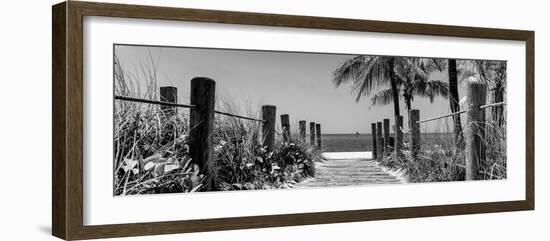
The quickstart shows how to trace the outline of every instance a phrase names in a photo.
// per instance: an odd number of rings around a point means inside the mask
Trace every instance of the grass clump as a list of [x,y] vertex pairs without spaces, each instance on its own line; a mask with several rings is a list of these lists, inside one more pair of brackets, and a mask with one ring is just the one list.
[[[380,163],[383,166],[391,170],[398,171],[411,183],[459,181],[465,180],[465,171],[466,161],[465,150],[460,148],[454,143],[452,132],[446,132],[448,133],[428,134],[422,134],[422,144],[421,149],[416,158],[413,158],[407,148],[408,143],[404,143],[403,158],[396,160],[393,155],[384,157]],[[486,149],[485,155],[486,155],[485,161],[479,164],[479,174],[481,180],[506,179],[506,124],[499,126],[489,121],[485,127],[485,135],[484,142]]]
[[[189,157],[188,136],[188,120],[184,114],[173,109],[163,110],[158,105],[121,101],[115,101],[114,105],[113,178],[113,195],[132,195],[143,194],[192,192],[200,190],[203,178],[198,172],[198,166],[193,165]],[[123,66],[115,55],[114,63],[115,95],[157,100],[157,84],[156,73],[158,67],[151,58],[146,62],[139,65],[139,70],[134,73],[125,72]]]
[[127,195],[161,193],[188,192],[196,191],[201,185],[201,178],[198,172],[198,167],[190,162],[188,144],[186,118],[176,115],[167,115],[159,108],[154,106],[131,103],[118,103],[115,114],[114,149],[114,195]]

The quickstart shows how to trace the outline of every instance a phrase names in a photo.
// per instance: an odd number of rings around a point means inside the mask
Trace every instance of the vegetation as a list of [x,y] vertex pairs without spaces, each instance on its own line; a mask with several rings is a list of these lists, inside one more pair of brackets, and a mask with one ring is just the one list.
[[[479,60],[465,60],[460,62],[460,78],[462,82],[466,81],[469,77],[474,77],[486,84],[490,93],[490,98],[487,99],[492,103],[496,103],[503,102],[505,97],[507,71],[506,70],[507,65],[505,61]],[[491,120],[501,126],[505,123],[504,115],[504,106],[500,106],[491,109]]]
[[[397,93],[401,93],[407,110],[411,110],[411,103],[415,96],[428,97],[433,102],[434,97],[439,96],[449,99],[450,112],[460,112],[458,82],[465,82],[471,78],[479,80],[487,85],[488,92],[491,97],[489,103],[496,103],[503,102],[505,97],[506,69],[506,61],[464,60],[402,57],[357,56],[346,61],[334,71],[334,83],[339,86],[345,83],[350,83],[358,101],[365,96],[371,96],[371,105],[384,105],[393,103],[395,110],[399,108]],[[465,179],[465,163],[463,136],[463,129],[460,115],[453,115],[451,128],[447,123],[444,131],[438,130],[434,132],[448,133],[455,132],[451,134],[432,134],[431,143],[422,143],[422,147],[418,156],[414,159],[409,152],[405,151],[403,158],[396,159],[389,155],[384,157],[381,164],[391,169],[402,171],[410,182],[454,181]],[[484,136],[486,160],[480,164],[479,171],[482,179],[506,179],[506,124],[504,108],[498,105],[490,110],[490,120],[486,124]],[[447,69],[448,82],[430,79],[432,72],[442,72]],[[398,109],[394,114],[399,115]],[[404,143],[406,148],[409,143]]]
[[313,177],[315,173],[315,162],[321,160],[319,151],[308,144],[297,140],[291,143],[278,140],[273,152],[268,152],[261,143],[260,125],[255,122],[243,121],[237,118],[224,118],[217,120],[214,137],[215,160],[214,165],[214,181],[220,190],[241,190],[287,188],[308,177]]
[[[337,87],[343,84],[351,82],[352,86],[352,90],[356,93],[356,101],[359,101],[363,97],[370,94],[375,89],[389,83],[391,95],[393,100],[398,100],[399,92],[397,84],[399,80],[396,66],[400,65],[403,58],[390,56],[372,56],[360,55],[348,60],[341,65],[338,69],[334,71],[334,82]],[[399,101],[393,101],[394,107],[394,115],[396,116],[400,115]]]
[[[203,191],[205,178],[198,166],[189,156],[189,145],[188,109],[161,108],[157,105],[116,100],[114,118],[114,181],[113,185],[114,195],[128,195],[158,193],[182,193]],[[414,97],[427,97],[433,102],[435,97],[449,97],[450,112],[460,111],[458,99],[458,83],[474,78],[486,84],[493,103],[505,101],[506,63],[497,61],[444,60],[440,59],[384,56],[357,56],[345,62],[334,72],[333,81],[336,86],[350,83],[358,101],[368,95],[373,105],[393,104],[395,116],[399,116],[399,103],[402,99],[407,110],[411,110]],[[208,170],[215,190],[247,190],[289,188],[304,179],[315,175],[315,162],[321,160],[319,150],[295,137],[293,142],[285,142],[278,138],[273,151],[267,151],[263,144],[260,122],[240,119],[227,116],[217,116],[213,135],[214,143],[213,160]],[[449,126],[448,120],[434,133],[424,132],[422,147],[419,153],[413,158],[409,152],[405,151],[403,157],[394,158],[390,155],[383,157],[380,164],[390,169],[402,172],[409,182],[432,182],[464,180],[466,159],[464,148],[461,144],[463,127],[458,114]],[[478,170],[482,179],[506,179],[506,120],[504,107],[492,108],[483,135],[486,149]],[[115,95],[158,100],[157,73],[158,66],[150,54],[150,58],[132,72],[126,71],[115,56]],[[230,100],[218,100],[216,109],[231,113],[241,113],[241,107]],[[432,73],[447,71],[450,81],[432,80]],[[259,116],[255,109],[249,109],[247,116]],[[404,142],[404,150],[409,144]]]
[[[449,131],[440,131],[443,133],[437,133],[425,134],[422,147],[416,159],[412,158],[409,151],[404,151],[403,159],[395,159],[391,156],[385,156],[379,164],[392,170],[401,172],[408,182],[416,183],[431,182],[458,181],[465,180],[465,172],[466,158],[463,151],[456,148],[453,136]],[[507,175],[506,152],[506,126],[498,126],[491,122],[486,125],[485,132],[486,160],[479,166],[480,179],[484,180],[499,179],[505,179]],[[442,125],[448,130],[449,122]]]
[[[116,100],[114,118],[114,181],[113,185],[114,195],[128,195],[162,193],[182,193],[202,191],[204,176],[199,173],[199,168],[189,156],[188,117],[186,109],[163,109],[156,105]],[[320,160],[320,153],[308,144],[297,141],[293,143],[284,143],[279,140],[274,151],[268,153],[261,143],[260,125],[256,122],[245,121],[230,117],[223,117],[215,119],[213,179],[217,190],[238,190],[287,188],[300,181],[315,174],[315,162]],[[157,99],[157,86],[156,71],[158,67],[151,58],[132,73],[126,72],[119,60],[115,56],[115,95],[152,99]],[[232,103],[226,102],[220,105],[228,109]]]
[[[415,96],[426,97],[433,103],[435,97],[440,96],[446,98],[448,97],[449,89],[449,84],[443,81],[430,79],[430,73],[436,71],[442,71],[443,67],[441,61],[437,59],[403,57],[399,65],[395,67],[396,74],[399,78],[397,80],[398,91],[401,92],[408,114],[412,108],[412,102]],[[371,101],[373,105],[385,105],[393,102],[393,96],[389,94],[389,89],[382,89],[372,96]]]
[[377,104],[384,105],[393,103],[395,116],[400,116],[399,105],[399,92],[403,96],[407,110],[411,110],[411,103],[415,95],[418,96],[429,97],[431,101],[437,96],[447,97],[448,93],[448,83],[442,81],[430,80],[429,75],[434,71],[442,71],[444,68],[440,59],[428,58],[403,57],[387,56],[370,56],[360,55],[345,61],[339,68],[334,71],[334,82],[337,87],[343,84],[352,82],[352,89],[356,94],[356,101],[358,101],[363,97],[372,93],[375,89],[379,90],[371,97],[372,104]]

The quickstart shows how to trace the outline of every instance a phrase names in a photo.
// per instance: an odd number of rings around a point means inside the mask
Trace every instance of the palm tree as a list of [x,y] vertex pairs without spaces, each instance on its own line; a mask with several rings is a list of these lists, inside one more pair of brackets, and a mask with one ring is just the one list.
[[[399,96],[397,83],[399,80],[396,71],[395,66],[399,65],[401,57],[385,56],[368,56],[360,55],[345,61],[338,69],[334,71],[334,82],[337,87],[343,84],[350,82],[352,83],[352,90],[356,95],[356,100],[357,102],[363,97],[370,94],[374,89],[384,85],[389,82],[390,86],[390,94],[393,98],[392,99],[398,100],[398,96]],[[393,101],[394,107],[394,116],[400,116],[399,101]]]
[[[441,71],[444,69],[442,61],[438,59],[424,58],[417,58],[403,57],[399,65],[395,67],[396,74],[398,77],[396,84],[403,97],[408,114],[412,108],[412,102],[415,96],[427,97],[430,98],[430,102],[433,102],[435,97],[439,96],[444,97],[448,97],[449,91],[449,83],[437,80],[430,80],[430,73],[437,71]],[[371,99],[372,105],[385,105],[394,102],[394,97],[390,93],[391,89],[384,89],[377,92]]]
[[[458,78],[457,63],[456,59],[448,59],[447,64],[448,64],[447,68],[448,72],[449,86],[449,100],[451,112],[456,112],[460,111],[459,99],[458,86]],[[459,148],[462,148],[464,143],[463,140],[461,120],[460,115],[453,115],[452,118],[453,118],[454,126],[453,131],[454,129],[455,142]]]

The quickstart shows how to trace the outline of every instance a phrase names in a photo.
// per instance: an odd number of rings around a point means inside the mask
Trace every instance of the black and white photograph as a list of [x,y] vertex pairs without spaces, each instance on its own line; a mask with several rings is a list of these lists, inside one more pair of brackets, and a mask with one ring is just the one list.
[[459,59],[417,56],[388,56],[372,54],[346,54],[203,48],[180,46],[158,46],[115,44],[113,60],[114,109],[113,118],[113,196],[221,191],[316,188],[444,182],[505,180],[507,176],[506,101],[507,62],[503,60],[481,59]]

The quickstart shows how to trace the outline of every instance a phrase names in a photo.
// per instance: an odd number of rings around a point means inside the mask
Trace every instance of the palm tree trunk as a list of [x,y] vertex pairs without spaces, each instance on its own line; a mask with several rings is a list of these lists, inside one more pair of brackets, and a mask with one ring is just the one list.
[[389,62],[389,67],[391,88],[392,92],[394,108],[394,116],[399,116],[400,114],[399,101],[399,93],[397,87],[397,77],[394,71],[395,61],[395,57],[393,57]]
[[411,96],[407,95],[404,95],[405,102],[407,111],[408,119],[408,128],[410,129],[412,125],[410,124],[412,124],[410,120],[411,120],[410,115],[410,111],[412,107],[412,103]]
[[[450,106],[451,112],[456,112],[460,111],[459,102],[459,97],[457,84],[458,80],[456,59],[448,59],[448,67],[449,89],[449,94]],[[455,142],[459,148],[463,148],[464,145],[463,140],[461,121],[460,115],[454,115],[452,116],[454,123],[454,130]]]

